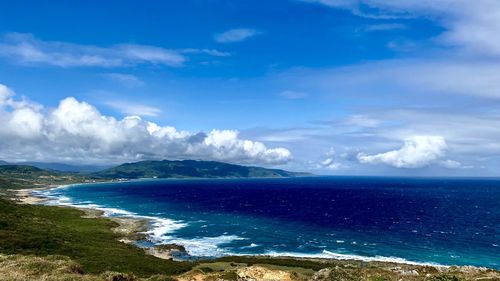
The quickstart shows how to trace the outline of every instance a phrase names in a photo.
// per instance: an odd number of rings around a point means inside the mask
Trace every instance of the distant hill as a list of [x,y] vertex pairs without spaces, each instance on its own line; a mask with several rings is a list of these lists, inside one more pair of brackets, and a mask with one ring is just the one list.
[[77,183],[92,180],[92,178],[74,173],[46,170],[31,166],[21,165],[14,165],[8,164],[6,165],[0,165],[0,190],[9,188],[13,189],[18,188],[31,188],[39,186],[46,186],[56,184],[62,184]]
[[103,181],[117,179],[162,178],[227,178],[288,177],[307,176],[312,175],[307,173],[298,173],[277,169],[268,169],[260,167],[250,167],[219,162],[209,161],[197,161],[193,160],[173,161],[164,160],[162,161],[146,161],[124,164],[97,172],[89,173],[61,171],[55,169],[62,166],[47,164],[54,169],[45,169],[29,165],[11,164],[4,161],[0,162],[0,195],[4,189],[30,188],[40,186],[88,182]]
[[8,165],[9,163],[5,161],[1,160],[0,161],[0,165]]
[[26,173],[38,172],[46,174],[49,174],[50,172],[43,169],[32,166],[27,165],[9,164],[5,164],[0,167],[0,174],[7,172]]
[[200,161],[190,160],[174,161],[165,160],[161,161],[144,161],[133,163],[128,163],[124,164],[92,174],[91,175],[95,177],[106,178],[123,178],[127,179],[150,178],[241,178],[264,177],[287,177],[306,176],[311,174],[303,173],[298,173],[275,169],[269,169],[258,167],[250,167],[225,163],[212,161]]

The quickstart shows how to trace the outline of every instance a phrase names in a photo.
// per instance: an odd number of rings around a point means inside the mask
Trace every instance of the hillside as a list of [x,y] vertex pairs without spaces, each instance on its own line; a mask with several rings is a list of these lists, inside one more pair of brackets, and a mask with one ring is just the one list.
[[57,184],[65,184],[88,181],[91,178],[89,177],[67,172],[53,171],[46,170],[31,166],[19,165],[0,165],[0,189],[4,189],[31,188],[39,186],[45,186]]
[[[11,200],[0,198],[0,273],[6,255],[24,255],[16,258],[28,257],[32,255],[43,257],[50,255],[55,255],[59,258],[69,257],[76,262],[75,271],[80,273],[103,273],[109,271],[132,272],[136,275],[146,277],[156,274],[165,274],[169,275],[182,273],[190,269],[193,264],[163,260],[147,254],[141,249],[130,244],[119,242],[122,236],[113,229],[120,225],[110,219],[100,218],[89,218],[89,214],[77,209],[35,205],[17,204]],[[38,278],[31,276],[25,279],[21,278],[15,280],[77,280],[72,278],[62,279]],[[40,269],[27,265],[23,270],[31,270],[40,271],[49,263],[45,263]],[[15,261],[16,257],[10,256],[7,261]],[[55,276],[62,273],[55,271],[49,273]],[[111,279],[97,279],[100,280],[129,280],[127,279]],[[0,274],[0,280],[14,280],[4,278]],[[14,270],[6,268],[9,273]]]
[[250,167],[225,163],[212,161],[198,161],[192,160],[174,161],[164,160],[162,161],[144,161],[140,162],[123,164],[116,167],[92,174],[92,176],[103,178],[124,178],[128,179],[147,178],[188,178],[192,177],[201,178],[240,178],[263,177],[290,177],[311,175],[304,173],[298,173],[275,169],[269,169],[258,167]]

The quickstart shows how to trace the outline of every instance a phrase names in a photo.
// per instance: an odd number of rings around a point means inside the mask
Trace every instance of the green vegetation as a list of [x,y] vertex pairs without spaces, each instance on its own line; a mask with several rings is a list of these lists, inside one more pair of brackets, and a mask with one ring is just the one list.
[[68,208],[17,204],[9,200],[0,199],[0,253],[44,256],[49,255],[62,255],[67,256],[81,265],[81,270],[86,273],[102,273],[109,271],[132,273],[141,277],[146,277],[155,274],[163,274],[168,275],[177,274],[187,271],[192,267],[192,263],[164,260],[148,255],[141,249],[118,241],[119,237],[112,229],[118,225],[107,219],[96,219],[82,218],[83,212],[72,208]]
[[93,173],[92,176],[104,178],[122,178],[127,179],[150,178],[239,178],[262,177],[291,177],[309,175],[304,173],[297,173],[276,169],[267,169],[259,167],[250,167],[211,161],[196,161],[192,160],[174,161],[162,160],[164,161],[145,161],[133,163],[128,163],[96,173]]
[[45,187],[51,185],[63,184],[78,183],[94,180],[92,177],[71,173],[52,171],[42,169],[31,166],[17,165],[0,165],[0,189],[16,189],[40,187]]

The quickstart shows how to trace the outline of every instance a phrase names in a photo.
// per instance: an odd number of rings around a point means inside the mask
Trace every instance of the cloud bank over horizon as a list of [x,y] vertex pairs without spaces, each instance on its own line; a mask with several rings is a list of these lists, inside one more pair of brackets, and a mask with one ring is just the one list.
[[58,107],[49,110],[24,98],[16,101],[14,92],[5,85],[0,84],[0,138],[0,159],[11,161],[56,161],[72,163],[117,163],[121,162],[160,159],[188,159],[224,161],[242,164],[277,165],[286,163],[292,159],[292,154],[287,148],[267,148],[263,143],[239,138],[237,130],[213,130],[208,133],[201,132],[193,133],[178,130],[170,126],[162,126],[142,119],[138,116],[127,116],[120,120],[110,116],[103,115],[93,106],[85,102],[81,102],[72,97],[61,100]]

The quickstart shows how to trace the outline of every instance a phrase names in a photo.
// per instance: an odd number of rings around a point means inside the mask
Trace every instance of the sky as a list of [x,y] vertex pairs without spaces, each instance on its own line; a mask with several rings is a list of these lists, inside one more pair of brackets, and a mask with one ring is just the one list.
[[310,0],[238,1],[206,0],[162,1],[18,1],[0,1],[0,159],[13,162],[27,161],[60,162],[72,164],[114,164],[151,159],[188,159],[211,160],[333,175],[427,176],[500,176],[500,2],[495,0],[407,0],[393,1],[371,0]]

